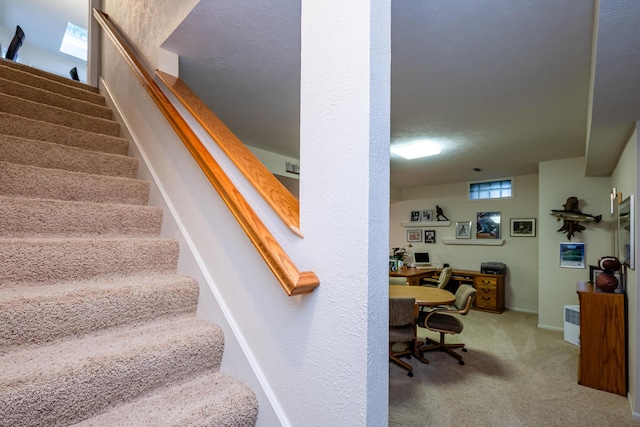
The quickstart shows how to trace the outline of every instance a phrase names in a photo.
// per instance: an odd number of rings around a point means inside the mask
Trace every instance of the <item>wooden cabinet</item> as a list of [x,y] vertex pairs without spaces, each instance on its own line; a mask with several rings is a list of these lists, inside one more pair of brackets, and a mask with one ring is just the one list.
[[619,394],[625,396],[627,392],[626,328],[626,294],[619,294],[595,292],[591,286],[583,284],[577,289],[580,303],[580,351],[578,373],[578,382],[582,385]]
[[473,307],[479,310],[501,313],[504,311],[504,275],[480,274],[476,274],[474,278],[474,283],[473,285],[477,291],[476,301]]

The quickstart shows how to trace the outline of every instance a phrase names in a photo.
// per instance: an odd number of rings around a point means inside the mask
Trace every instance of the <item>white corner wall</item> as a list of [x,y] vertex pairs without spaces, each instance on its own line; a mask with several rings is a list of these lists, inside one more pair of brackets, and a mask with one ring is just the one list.
[[[640,304],[636,270],[626,269],[627,298],[627,322],[628,328],[627,332],[628,346],[628,389],[632,410],[636,419],[640,419],[640,383],[637,378],[640,369],[638,331],[638,308]],[[637,169],[640,162],[638,158],[639,154],[638,145],[638,123],[636,129],[628,141],[611,178],[611,183],[625,198],[632,194],[635,195],[636,229],[635,241],[640,242],[640,233],[637,226],[638,210],[638,174]],[[636,264],[638,267],[638,247],[636,242]]]
[[[403,190],[401,201],[390,204],[390,247],[401,247],[407,245],[407,230],[412,229],[400,225],[409,221],[410,212],[414,210],[435,209],[437,205],[443,208],[445,214],[451,221],[450,227],[436,227],[422,228],[436,231],[436,244],[412,243],[414,252],[425,251],[430,253],[432,263],[437,266],[447,263],[457,269],[480,270],[481,262],[492,261],[504,262],[509,270],[505,279],[505,306],[510,309],[531,312],[538,312],[538,237],[511,237],[509,230],[510,218],[538,218],[538,175],[523,175],[514,177],[514,199],[472,201],[468,200],[468,184],[464,182],[444,185],[437,185]],[[442,239],[455,239],[455,221],[473,221],[475,226],[476,212],[499,211],[502,218],[501,231],[505,244],[501,246],[474,246],[446,245],[442,243]]]
[[[600,257],[610,255],[612,250],[610,205],[611,177],[585,177],[585,157],[573,158],[539,163],[539,280],[538,325],[543,328],[563,331],[563,306],[577,304],[576,282],[589,280],[589,265],[594,265]],[[599,224],[593,223],[584,224],[585,230],[576,234],[569,240],[565,234],[557,231],[563,224],[550,215],[552,209],[561,209],[571,195],[579,198],[579,209],[584,213],[595,215],[602,215],[602,220]],[[585,242],[586,263],[584,269],[560,268],[559,248],[560,242]]]

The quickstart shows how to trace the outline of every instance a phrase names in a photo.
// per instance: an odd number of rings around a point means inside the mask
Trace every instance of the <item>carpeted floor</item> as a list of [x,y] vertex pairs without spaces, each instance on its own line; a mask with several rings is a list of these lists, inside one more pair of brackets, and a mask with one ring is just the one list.
[[[464,354],[465,366],[459,365],[456,360],[442,352],[432,352],[424,354],[431,362],[425,365],[414,359],[408,360],[414,368],[414,377],[408,377],[406,371],[391,363],[389,367],[389,427],[456,426],[640,426],[640,422],[632,421],[630,405],[626,397],[581,386],[577,382],[578,347],[564,341],[563,333],[537,328],[537,315],[510,311],[500,315],[472,310],[469,315],[462,318],[466,327],[460,336],[447,336],[449,342],[465,342],[469,351]],[[428,335],[436,339],[438,335],[419,328],[419,338]]]

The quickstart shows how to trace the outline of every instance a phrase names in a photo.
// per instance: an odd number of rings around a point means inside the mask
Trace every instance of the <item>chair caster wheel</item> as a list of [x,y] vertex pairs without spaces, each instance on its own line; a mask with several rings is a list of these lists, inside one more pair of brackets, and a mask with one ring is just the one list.
[[465,362],[461,360],[460,362],[459,360],[459,365],[465,365]]
[[408,372],[408,376],[411,377],[413,377],[413,373],[412,372]]
[[461,351],[466,352],[467,352],[467,350],[464,346],[461,350]]

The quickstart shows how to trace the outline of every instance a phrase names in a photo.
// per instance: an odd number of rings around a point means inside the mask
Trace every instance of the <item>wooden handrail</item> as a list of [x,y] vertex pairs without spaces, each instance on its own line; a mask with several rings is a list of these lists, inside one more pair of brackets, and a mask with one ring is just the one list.
[[182,80],[156,69],[156,74],[160,79],[201,125],[267,202],[282,220],[296,235],[303,237],[299,225],[299,201],[275,177],[217,116],[212,112]]
[[265,261],[288,295],[297,295],[311,292],[320,284],[317,277],[312,271],[300,272],[270,232],[198,138],[195,133],[155,82],[122,33],[104,12],[93,9],[93,15],[105,33],[111,39],[143,86],[171,125],[192,155]]

